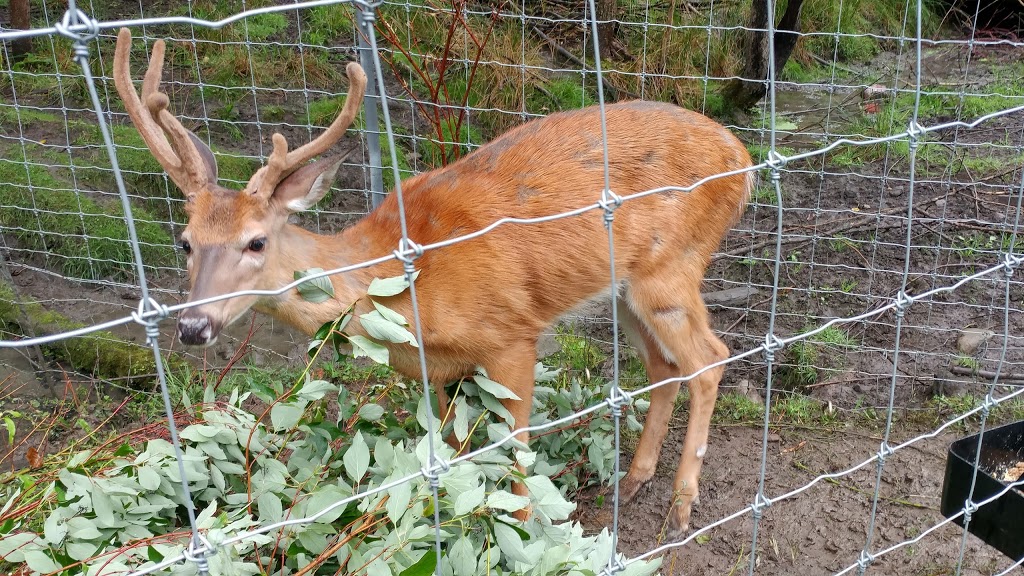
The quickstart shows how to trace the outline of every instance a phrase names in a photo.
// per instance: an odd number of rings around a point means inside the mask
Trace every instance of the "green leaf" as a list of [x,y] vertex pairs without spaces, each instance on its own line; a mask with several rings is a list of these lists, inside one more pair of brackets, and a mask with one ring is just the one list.
[[102,538],[102,534],[96,527],[94,521],[85,518],[80,516],[76,516],[68,521],[66,527],[73,540],[93,540]]
[[408,343],[415,347],[419,347],[413,334],[402,325],[396,323],[390,320],[376,310],[365,314],[360,315],[360,323],[369,336],[377,340],[401,344],[402,343]]
[[24,561],[30,569],[41,574],[46,574],[60,570],[62,566],[53,560],[49,554],[41,550],[28,551],[24,555]]
[[[306,281],[296,287],[301,297],[308,302],[317,303],[326,301],[334,297],[334,288],[328,276],[323,276]],[[325,272],[320,268],[312,268],[307,270],[294,272],[294,279],[299,280],[308,276]]]
[[116,520],[114,516],[114,504],[112,499],[102,490],[97,489],[92,492],[92,498],[93,510],[96,515],[96,521],[105,527],[110,527],[116,524]]
[[345,453],[343,457],[343,462],[346,472],[353,482],[358,483],[365,474],[368,468],[370,459],[369,449],[362,436],[362,434],[357,432],[353,438],[351,446]]
[[484,501],[486,492],[485,485],[482,483],[476,487],[468,491],[462,493],[457,496],[454,503],[454,514],[458,516],[470,513],[479,507]]
[[92,542],[69,542],[66,546],[66,551],[71,558],[77,561],[82,561],[93,557],[99,551],[99,545]]
[[257,506],[261,523],[271,523],[280,521],[283,517],[283,505],[281,499],[277,494],[268,491],[260,495],[257,499]]
[[447,557],[452,567],[452,574],[457,575],[467,575],[477,573],[477,553],[472,543],[466,536],[462,536],[450,549]]
[[301,399],[309,401],[314,401],[323,398],[326,394],[337,390],[336,386],[324,380],[311,380],[307,382],[297,391],[296,396]]
[[460,397],[456,402],[454,411],[455,415],[453,426],[454,433],[456,437],[460,442],[464,442],[467,438],[469,434],[469,407],[464,397]]
[[389,360],[389,354],[388,349],[384,346],[365,337],[358,335],[348,337],[353,349],[353,357],[357,358],[365,356],[380,364],[387,365]]
[[575,504],[566,500],[548,477],[536,475],[525,478],[524,482],[528,488],[531,498],[534,503],[534,512],[553,521],[567,519],[576,508]]
[[[399,573],[399,576],[429,576],[434,573],[437,562],[437,556],[434,550],[432,549],[425,552],[418,561]],[[465,574],[471,574],[473,571],[464,573]],[[460,574],[458,571],[454,574]]]
[[[335,485],[324,485],[308,498],[306,510],[306,515],[311,516],[324,510],[348,496],[348,495]],[[344,512],[347,506],[341,505],[332,509],[321,516],[317,517],[316,522],[323,524],[330,524],[339,518]]]
[[36,534],[25,532],[22,532],[11,535],[5,535],[0,541],[0,557],[10,563],[19,563],[24,561],[24,554],[27,552],[41,549],[41,545],[38,541]]
[[[367,290],[368,296],[388,297],[397,295],[403,292],[409,287],[409,283],[405,276],[403,275],[384,279],[374,279],[370,284]],[[418,270],[413,273],[413,280],[420,274]]]
[[386,319],[391,322],[404,326],[408,326],[409,324],[404,316],[388,307],[371,300],[372,303],[376,310]]
[[510,412],[497,400],[495,399],[493,395],[485,393],[480,395],[480,399],[485,408],[507,422],[510,427],[515,426],[514,418]]
[[[385,506],[388,516],[393,524],[397,525],[408,509],[412,494],[412,486],[410,482],[403,482],[388,491],[389,498]],[[393,478],[389,478],[386,482],[392,481],[403,475],[395,473]]]
[[297,425],[305,410],[306,402],[292,403],[281,402],[272,406],[270,416],[273,429],[277,431],[281,431],[293,429]]
[[487,507],[508,512],[513,512],[522,509],[530,503],[530,499],[525,496],[516,495],[504,490],[496,490],[489,495],[486,502]]
[[161,476],[152,466],[139,466],[137,469],[139,483],[143,489],[150,491],[155,491],[161,486]]
[[481,389],[488,392],[498,399],[508,399],[521,400],[521,398],[505,386],[480,374],[475,374],[473,378],[474,382],[478,384]]
[[365,404],[359,408],[358,414],[361,419],[371,422],[375,422],[383,416],[385,412],[384,408],[377,404]]

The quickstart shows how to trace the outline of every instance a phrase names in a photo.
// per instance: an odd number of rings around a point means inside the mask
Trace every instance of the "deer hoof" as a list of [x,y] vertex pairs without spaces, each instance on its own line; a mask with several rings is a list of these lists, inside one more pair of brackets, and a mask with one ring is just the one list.
[[632,500],[642,488],[648,484],[651,478],[640,479],[632,475],[628,475],[619,482],[619,493],[620,501],[624,503]]

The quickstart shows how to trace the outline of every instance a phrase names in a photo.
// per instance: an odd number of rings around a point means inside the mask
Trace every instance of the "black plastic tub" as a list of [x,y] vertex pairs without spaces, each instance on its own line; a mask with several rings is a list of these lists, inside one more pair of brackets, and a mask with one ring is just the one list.
[[[1019,477],[1006,479],[1009,470],[1020,469],[1019,465],[1024,461],[1024,420],[986,431],[982,443],[979,469],[973,497],[974,502],[986,500],[1005,489],[1008,484],[1018,481]],[[972,513],[969,531],[1010,558],[1018,560],[1024,557],[1024,494],[1018,489],[1011,489],[997,499]],[[948,518],[961,511],[969,495],[974,468],[973,463],[977,448],[978,433],[955,441],[950,447],[947,460],[941,504],[941,513]],[[953,521],[963,526],[963,514]],[[1017,476],[1018,472],[1009,472],[1012,476]]]

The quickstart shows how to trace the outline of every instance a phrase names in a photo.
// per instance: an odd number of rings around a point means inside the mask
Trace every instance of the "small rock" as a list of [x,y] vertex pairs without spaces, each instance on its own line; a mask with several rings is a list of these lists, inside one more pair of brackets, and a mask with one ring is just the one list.
[[552,334],[543,334],[539,339],[537,343],[537,354],[538,358],[544,358],[560,351],[561,347],[560,345]]
[[777,433],[770,433],[767,438],[769,442],[780,442],[781,438],[779,434]]
[[763,405],[764,401],[760,393],[756,388],[752,387],[748,379],[742,379],[737,384],[737,393],[744,396],[759,405]]
[[940,208],[944,207],[946,203],[946,199],[937,199],[935,202],[935,206]]
[[964,329],[957,341],[957,347],[960,352],[966,355],[973,356],[980,349],[982,345],[994,335],[994,332],[990,330],[972,329]]
[[943,396],[950,397],[964,395],[968,390],[968,382],[958,377],[947,371],[934,374],[934,381],[931,388],[931,392],[932,396]]
[[703,294],[702,296],[706,305],[733,306],[738,306],[745,305],[748,299],[753,296],[760,294],[758,290],[749,286],[741,286]]

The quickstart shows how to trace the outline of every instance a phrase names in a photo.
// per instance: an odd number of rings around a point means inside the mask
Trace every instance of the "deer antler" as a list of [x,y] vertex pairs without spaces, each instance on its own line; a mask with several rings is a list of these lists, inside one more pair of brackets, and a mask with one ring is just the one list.
[[258,170],[249,181],[246,187],[246,191],[266,199],[270,198],[278,184],[286,177],[311,159],[327,150],[340,139],[354,119],[364,96],[367,80],[364,70],[358,63],[350,62],[346,69],[350,84],[349,93],[342,109],[335,121],[322,134],[312,141],[292,151],[288,152],[288,144],[284,136],[279,133],[272,135],[273,149],[266,165]]
[[168,109],[169,101],[167,95],[159,91],[165,50],[165,41],[157,40],[154,44],[150,62],[142,84],[142,99],[136,92],[130,75],[129,60],[132,38],[129,28],[122,28],[118,34],[113,70],[114,81],[128,114],[153,155],[187,198],[193,198],[209,181],[210,175],[202,156],[193,141],[194,135],[184,127]]

